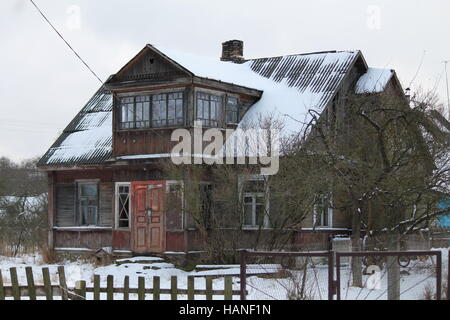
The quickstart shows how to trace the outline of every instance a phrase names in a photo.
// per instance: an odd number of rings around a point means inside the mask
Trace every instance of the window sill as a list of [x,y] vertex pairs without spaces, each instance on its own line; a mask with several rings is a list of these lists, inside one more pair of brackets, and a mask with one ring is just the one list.
[[271,227],[267,227],[253,226],[244,226],[243,225],[242,230],[250,230],[254,231],[257,230],[255,231],[262,230],[272,230],[272,228]]
[[145,131],[164,130],[172,130],[187,127],[183,124],[181,125],[174,126],[156,127],[137,128],[130,128],[122,129],[118,128],[113,131],[117,132],[140,132]]
[[77,231],[75,232],[82,231],[111,231],[112,227],[91,226],[74,226],[72,227],[53,227],[53,230],[58,231]]
[[323,231],[348,231],[351,229],[345,228],[340,228],[332,227],[320,226],[322,227],[308,228],[300,228],[300,230],[310,231],[314,231],[314,230],[318,231],[322,230]]
[[112,230],[116,231],[129,232],[130,232],[130,228],[115,228]]

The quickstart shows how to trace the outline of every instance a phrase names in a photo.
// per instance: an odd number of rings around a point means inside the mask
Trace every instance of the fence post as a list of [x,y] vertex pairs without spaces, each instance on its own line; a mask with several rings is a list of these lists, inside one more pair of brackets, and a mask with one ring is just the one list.
[[21,296],[19,284],[18,282],[17,271],[15,267],[13,267],[11,268],[10,269],[11,282],[12,288],[12,294],[14,298],[14,300],[20,300],[20,294]]
[[58,266],[57,271],[58,269],[59,281],[61,290],[61,294],[62,300],[68,300],[68,290],[65,275],[64,267],[62,266]]
[[138,277],[138,300],[145,300],[145,278],[143,277]]
[[96,275],[98,274],[94,275],[93,284],[93,300],[100,300],[100,275]]
[[246,300],[246,250],[241,250],[240,255],[240,299],[242,300]]
[[28,291],[28,293],[30,300],[36,300],[36,291],[33,274],[32,269],[32,267],[28,266],[25,269],[27,281]]
[[450,300],[450,251],[449,249],[448,256],[448,260],[447,277],[447,291],[446,296],[447,294],[447,300]]
[[206,286],[206,300],[212,300],[212,291],[213,287],[212,284],[212,277],[208,276],[206,278],[205,276]]
[[153,279],[153,300],[160,300],[160,277],[158,276],[154,276]]
[[224,300],[232,300],[232,279],[230,276],[226,276],[224,279]]
[[114,281],[113,279],[113,275],[108,275],[107,278],[107,300],[113,300],[114,296],[114,290],[113,285]]
[[5,290],[3,284],[3,279],[1,269],[0,271],[0,300],[4,300],[5,298]]
[[334,283],[334,254],[335,254],[333,250],[331,250],[329,251],[328,260],[328,300],[333,300],[334,296],[334,290],[335,292]]
[[80,300],[86,300],[86,281],[82,280],[78,281],[76,281],[75,286],[75,292],[77,296],[73,299]]
[[175,276],[171,276],[171,300],[177,300],[178,289],[177,286],[177,277]]
[[188,296],[187,297],[188,300],[195,300],[194,291],[195,282],[195,278],[192,276],[188,276],[187,283]]
[[46,266],[45,268],[42,268],[43,281],[44,285],[44,289],[47,301],[48,300],[53,300],[53,289],[51,283],[49,270]]
[[340,289],[341,285],[340,266],[340,256],[339,252],[336,252],[336,283],[335,287],[336,293],[336,300],[341,300],[341,294]]
[[436,300],[441,300],[442,288],[442,260],[441,251],[437,251],[439,252],[436,252]]
[[124,285],[123,300],[129,300],[129,276],[125,276],[124,279]]

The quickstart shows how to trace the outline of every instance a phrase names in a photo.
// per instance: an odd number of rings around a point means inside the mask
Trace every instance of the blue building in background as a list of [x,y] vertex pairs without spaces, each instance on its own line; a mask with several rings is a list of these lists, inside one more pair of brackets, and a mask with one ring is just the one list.
[[448,209],[448,214],[446,215],[444,215],[438,218],[437,224],[439,227],[443,227],[450,228],[450,197],[441,201],[438,206],[439,209]]

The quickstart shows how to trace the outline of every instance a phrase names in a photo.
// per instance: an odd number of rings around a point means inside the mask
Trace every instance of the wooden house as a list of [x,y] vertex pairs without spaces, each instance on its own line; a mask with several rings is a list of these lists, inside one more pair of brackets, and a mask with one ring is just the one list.
[[[170,152],[175,143],[170,139],[172,131],[178,128],[192,129],[195,120],[201,121],[204,127],[234,128],[244,119],[261,114],[275,112],[286,117],[288,130],[297,124],[289,120],[304,117],[308,108],[330,113],[340,113],[344,107],[340,98],[347,92],[379,92],[387,90],[402,90],[394,70],[369,68],[360,51],[331,51],[253,59],[243,58],[243,41],[232,40],[224,42],[221,60],[177,52],[148,44],[100,88],[68,125],[61,135],[40,160],[39,167],[48,173],[48,200],[49,243],[52,248],[59,250],[94,251],[108,246],[116,253],[188,252],[203,249],[198,233],[182,210],[182,196],[175,197],[169,202],[161,200],[175,193],[180,182],[170,179],[161,169],[161,161],[170,161]],[[327,249],[330,234],[349,232],[350,221],[328,210],[317,222],[320,233],[322,249]],[[313,228],[312,218],[295,236],[293,241],[301,242]],[[244,223],[251,235],[255,222],[255,204],[249,211],[252,216]],[[254,200],[249,193],[249,201]]]

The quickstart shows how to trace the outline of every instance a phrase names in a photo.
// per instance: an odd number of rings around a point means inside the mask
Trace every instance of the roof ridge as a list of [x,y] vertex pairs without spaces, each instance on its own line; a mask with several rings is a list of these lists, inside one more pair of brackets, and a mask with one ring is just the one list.
[[324,50],[326,51],[321,51],[302,53],[293,54],[281,55],[277,56],[263,57],[247,59],[245,60],[246,62],[251,61],[263,59],[268,59],[279,58],[296,56],[300,56],[311,55],[329,53],[343,53],[341,52],[353,53],[360,52],[360,50]]

